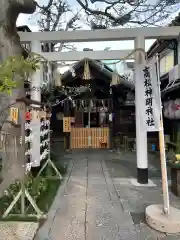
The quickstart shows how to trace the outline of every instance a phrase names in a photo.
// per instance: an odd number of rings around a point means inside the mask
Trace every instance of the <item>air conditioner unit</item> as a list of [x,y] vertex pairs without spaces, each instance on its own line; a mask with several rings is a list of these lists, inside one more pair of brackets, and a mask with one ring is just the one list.
[[172,68],[169,72],[169,82],[172,82],[177,80],[180,79],[180,64],[178,64]]

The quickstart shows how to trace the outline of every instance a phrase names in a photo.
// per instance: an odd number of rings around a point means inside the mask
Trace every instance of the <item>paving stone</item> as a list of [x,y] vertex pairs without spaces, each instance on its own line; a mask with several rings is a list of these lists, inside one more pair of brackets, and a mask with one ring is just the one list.
[[165,234],[163,233],[158,232],[152,229],[145,224],[143,223],[142,223],[138,225],[135,225],[136,230],[138,237],[139,240],[143,239],[146,240],[150,240],[154,239],[157,240],[163,238],[161,237],[165,237]]
[[[87,191],[88,195],[87,218],[87,239],[113,239],[111,240],[117,239],[121,239],[121,236],[131,237],[135,235],[135,230],[132,235],[133,224],[132,219],[129,214],[124,212],[113,184],[112,180],[109,175],[106,171],[106,167],[100,162],[96,161],[96,173],[101,177],[101,184],[97,185],[96,184],[96,188],[89,188],[89,181],[88,183],[88,187]],[[98,196],[100,198],[92,197],[99,187],[99,191],[104,193]],[[90,169],[92,169],[92,165],[95,163],[89,160]],[[89,172],[89,177],[93,176],[93,172]],[[105,196],[109,195],[109,198],[105,197]],[[104,195],[106,190],[107,194]],[[104,174],[101,172],[104,171]],[[97,172],[98,168],[99,172]],[[102,167],[101,169],[100,164]],[[124,233],[127,232],[127,234]]]
[[39,226],[39,224],[38,223],[30,222],[0,222],[0,240],[32,240],[34,237]]
[[[87,240],[155,240],[159,239],[163,240],[176,239],[180,239],[180,236],[166,236],[153,230],[147,226],[144,220],[140,215],[144,212],[146,206],[156,203],[162,202],[162,194],[158,168],[158,162],[155,161],[155,156],[149,157],[150,171],[150,175],[157,186],[149,188],[132,186],[129,179],[136,177],[136,168],[135,153],[126,153],[119,155],[105,151],[91,149],[86,151],[75,151],[71,154],[68,154],[68,157],[73,159],[73,166],[70,178],[66,184],[63,194],[59,194],[55,200],[56,204],[53,209],[54,219],[49,224],[45,223],[45,228],[49,229],[48,234],[44,234],[44,238],[37,238],[34,240],[66,240],[70,239]],[[170,193],[172,204],[180,206],[179,199]]]
[[61,240],[71,240],[82,239],[84,240],[84,234],[85,234],[84,230],[85,210],[86,188],[84,181],[81,180],[81,176],[79,181],[75,177],[71,176],[67,185],[65,193],[63,197],[64,202],[63,207],[60,202],[60,207],[53,222],[53,224],[51,228],[50,235],[51,236],[53,240],[59,240],[59,236],[61,236]]
[[179,240],[180,238],[180,236],[170,235],[168,236],[166,236],[159,239],[160,240]]

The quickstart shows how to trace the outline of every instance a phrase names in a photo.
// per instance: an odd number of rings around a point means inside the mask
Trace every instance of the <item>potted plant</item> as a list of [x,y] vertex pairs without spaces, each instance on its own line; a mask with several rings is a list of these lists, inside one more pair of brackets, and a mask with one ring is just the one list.
[[171,190],[176,196],[180,196],[180,132],[177,133],[177,138],[175,151],[170,151],[168,154],[168,165],[171,169]]

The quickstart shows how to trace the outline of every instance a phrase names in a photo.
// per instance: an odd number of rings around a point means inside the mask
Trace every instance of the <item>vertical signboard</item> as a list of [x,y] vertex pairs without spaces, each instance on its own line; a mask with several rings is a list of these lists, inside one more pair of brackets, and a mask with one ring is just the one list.
[[31,158],[32,167],[36,167],[40,166],[40,159],[41,155],[40,150],[40,125],[39,112],[37,111],[32,111],[32,116],[31,127],[33,136],[33,140],[31,142],[31,147],[32,151]]
[[19,113],[18,108],[16,108],[12,107],[10,110],[10,120],[16,124],[18,124],[18,119]]
[[156,65],[156,61],[152,60],[148,65],[139,65],[138,73],[139,77],[139,86],[136,86],[141,89],[142,99],[141,103],[140,120],[143,127],[144,125],[144,130],[148,132],[160,131],[160,98],[158,84],[158,75]]

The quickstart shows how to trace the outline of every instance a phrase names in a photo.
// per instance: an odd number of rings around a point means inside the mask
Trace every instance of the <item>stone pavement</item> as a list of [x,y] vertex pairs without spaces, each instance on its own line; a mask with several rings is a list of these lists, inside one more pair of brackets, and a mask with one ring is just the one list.
[[[65,156],[72,159],[72,163],[69,168],[69,173],[66,177],[64,184],[60,187],[53,205],[49,213],[48,219],[44,225],[40,228],[35,239],[36,240],[116,240],[158,240],[180,239],[180,236],[176,236],[172,235],[168,236],[150,229],[145,223],[144,218],[144,210],[146,206],[155,203],[162,203],[160,176],[160,172],[157,168],[157,157],[151,156],[152,164],[150,164],[150,176],[157,185],[154,187],[136,187],[131,184],[130,178],[133,178],[136,174],[135,153],[128,153],[119,155],[116,153],[111,153],[105,150],[87,150],[85,151],[77,151]],[[171,194],[172,205],[180,208],[180,200]]]
[[3,221],[1,222],[0,223],[0,240],[32,240],[34,237],[39,226],[39,224],[34,222],[9,222]]

